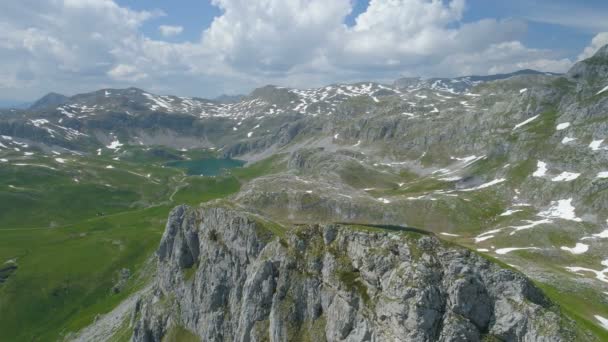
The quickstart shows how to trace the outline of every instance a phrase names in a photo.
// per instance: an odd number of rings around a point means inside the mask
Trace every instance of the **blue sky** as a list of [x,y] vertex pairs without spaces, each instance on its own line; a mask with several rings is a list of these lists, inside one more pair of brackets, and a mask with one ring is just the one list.
[[303,88],[320,86],[331,83],[370,80],[389,82],[401,76],[455,76],[509,72],[527,68],[565,73],[577,60],[587,57],[608,41],[608,1],[527,0],[242,0],[21,0],[0,2],[0,101],[30,101],[50,91],[72,94],[108,87],[118,88],[136,86],[155,93],[210,97],[221,94],[247,93],[256,87],[271,84]]
[[[568,9],[574,7],[579,10],[594,11],[601,13],[608,13],[608,1],[600,0],[550,0],[538,1],[532,5],[532,1],[520,0],[498,1],[492,0],[468,0],[463,22],[470,22],[488,18],[506,19],[511,18],[522,18],[528,22],[528,30],[522,41],[527,45],[547,49],[552,49],[573,58],[581,51],[598,32],[583,25],[578,26],[565,23],[561,25],[554,22],[546,22],[540,17],[547,8],[558,9],[563,7],[564,15],[576,16],[576,12],[569,12]],[[191,41],[200,39],[201,32],[209,27],[213,19],[223,13],[217,6],[212,5],[210,0],[181,0],[177,7],[175,1],[165,0],[120,0],[116,3],[138,10],[160,9],[165,12],[166,16],[145,24],[142,30],[150,37],[161,38],[158,28],[159,23],[184,27],[183,34],[170,38],[174,41]],[[350,26],[354,25],[356,17],[367,9],[370,0],[353,0],[353,11],[345,18],[345,24]],[[534,16],[527,16],[528,11],[534,11]],[[608,31],[608,22],[605,27]]]

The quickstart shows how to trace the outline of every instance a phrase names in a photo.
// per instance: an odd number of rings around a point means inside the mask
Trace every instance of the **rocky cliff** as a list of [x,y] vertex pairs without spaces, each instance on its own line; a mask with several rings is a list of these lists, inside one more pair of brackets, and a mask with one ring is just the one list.
[[205,341],[543,341],[571,341],[579,339],[570,321],[560,315],[559,310],[532,283],[519,273],[502,267],[470,250],[447,243],[432,235],[413,229],[391,226],[365,226],[336,224],[281,226],[245,212],[222,208],[194,208],[180,206],[172,210],[157,253],[158,264],[152,292],[137,303],[133,318],[133,341],[161,341],[177,329]]

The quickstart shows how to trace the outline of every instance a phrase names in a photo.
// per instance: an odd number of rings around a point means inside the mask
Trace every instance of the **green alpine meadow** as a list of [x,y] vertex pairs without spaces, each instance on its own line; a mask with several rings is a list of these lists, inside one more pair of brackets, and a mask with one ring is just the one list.
[[608,28],[604,27],[608,6],[601,1],[482,2],[475,0],[306,0],[143,2],[128,0],[45,0],[0,3],[0,342],[59,341],[186,342],[190,341],[293,342],[411,341],[416,342],[608,342]]

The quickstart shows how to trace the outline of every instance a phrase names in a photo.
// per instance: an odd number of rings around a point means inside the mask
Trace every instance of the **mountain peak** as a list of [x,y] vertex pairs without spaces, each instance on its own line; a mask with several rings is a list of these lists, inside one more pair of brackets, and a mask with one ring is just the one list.
[[31,110],[37,110],[52,106],[56,106],[61,105],[67,102],[69,98],[67,96],[53,92],[50,92],[32,104],[29,108]]
[[592,58],[598,58],[596,57],[604,58],[608,57],[608,44],[606,44],[597,51]]
[[592,88],[602,85],[600,81],[604,80],[608,75],[608,45],[606,45],[601,48],[591,57],[578,62],[568,71],[567,76],[572,79],[586,81],[593,86]]

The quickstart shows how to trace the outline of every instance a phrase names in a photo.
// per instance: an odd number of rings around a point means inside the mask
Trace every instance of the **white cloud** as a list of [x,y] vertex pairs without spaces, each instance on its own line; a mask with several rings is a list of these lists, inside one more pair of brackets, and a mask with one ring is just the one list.
[[328,45],[331,38],[343,28],[343,20],[351,11],[351,0],[268,0],[263,2],[246,0],[212,0],[213,4],[219,7],[224,11],[223,15],[215,18],[210,27],[204,33],[202,43],[205,49],[216,52],[219,58],[228,64],[240,69],[261,73],[285,72],[297,65],[308,63],[318,57]]
[[[527,63],[550,71],[565,71],[567,60],[554,60],[548,51],[528,49],[517,41],[528,29],[523,21],[487,19],[465,24],[460,23],[465,9],[465,0],[440,1],[436,0],[371,0],[366,11],[357,17],[353,27],[346,27],[343,23],[344,18],[351,10],[350,1],[344,0],[331,1],[269,0],[263,3],[240,0],[214,0],[214,4],[218,5],[224,12],[203,35],[202,48],[207,51],[218,51],[217,57],[245,77],[293,86],[307,86],[343,80],[370,79],[393,79],[404,73],[422,71],[426,75],[456,76],[471,72],[484,73],[501,64],[508,64],[512,71],[526,62],[525,53],[535,58]],[[469,63],[454,64],[452,56]],[[500,47],[500,54],[498,58],[489,55]],[[510,46],[515,50],[507,53]],[[487,51],[481,56],[478,51]],[[488,63],[489,56],[493,63]]]
[[124,64],[119,64],[108,71],[108,75],[112,78],[116,80],[125,81],[137,81],[145,78],[149,75],[145,74],[147,73],[139,72],[135,66]]
[[578,56],[578,60],[582,60],[590,57],[594,55],[596,51],[605,45],[608,44],[608,32],[601,32],[594,36],[592,40],[590,45],[585,48],[582,53]]
[[526,47],[519,41],[510,41],[491,45],[476,52],[472,52],[452,55],[445,58],[437,68],[445,73],[449,73],[449,69],[462,71],[466,74],[480,74],[487,73],[491,74],[504,73],[525,69],[533,69],[541,71],[560,72],[565,72],[573,63],[568,59],[555,59],[549,58],[552,54],[544,50],[531,49]]
[[[366,11],[357,17],[352,27],[345,26],[344,19],[352,10],[352,0],[267,0],[263,1],[237,0],[211,0],[222,12],[201,35],[200,40],[178,43],[146,38],[141,29],[142,24],[163,15],[161,11],[135,11],[118,5],[111,0],[22,0],[0,2],[0,91],[17,99],[21,96],[37,96],[48,91],[71,93],[109,86],[117,87],[135,85],[152,91],[188,95],[213,95],[224,92],[245,92],[254,87],[269,83],[300,87],[317,86],[334,82],[360,80],[393,80],[401,75],[446,76],[507,72],[528,67],[548,71],[565,71],[573,62],[550,51],[527,47],[520,41],[528,29],[524,21],[485,19],[463,24],[462,20],[466,5],[465,0],[371,0]],[[161,25],[158,30],[165,37],[181,34],[183,27]],[[598,35],[588,49],[593,50],[605,41],[606,36]]]
[[109,69],[120,63],[114,56],[115,52],[128,47],[129,40],[141,35],[139,29],[143,22],[162,15],[161,11],[133,11],[119,6],[111,0],[50,0],[44,1],[23,0],[14,2],[0,2],[0,75],[9,80],[12,85],[0,84],[3,93],[14,98],[38,96],[47,91],[73,92],[94,89],[113,81],[107,77]]
[[575,29],[584,32],[595,33],[608,30],[608,23],[605,19],[608,15],[608,6],[606,2],[596,1],[591,5],[586,1],[558,0],[537,0],[533,1],[525,0],[511,0],[505,4],[512,10],[514,15],[536,22],[552,24]]
[[159,27],[159,31],[163,37],[169,37],[178,35],[182,33],[183,31],[183,27],[181,26],[161,25]]

